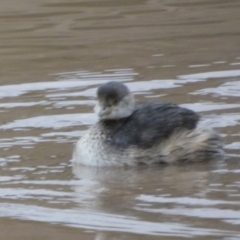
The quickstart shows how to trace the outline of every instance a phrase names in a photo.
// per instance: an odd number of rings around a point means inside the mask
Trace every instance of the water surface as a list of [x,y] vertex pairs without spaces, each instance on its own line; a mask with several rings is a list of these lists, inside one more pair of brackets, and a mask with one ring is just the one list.
[[[0,129],[1,133],[0,144],[1,153],[0,162],[0,207],[1,239],[94,239],[98,240],[123,239],[219,239],[232,240],[240,238],[240,164],[239,160],[240,136],[240,119],[239,108],[240,84],[239,9],[240,5],[238,1],[191,0],[183,1],[176,0],[166,1],[65,1],[10,1],[3,0],[0,4],[0,63],[1,67],[0,84],[0,110],[1,114]],[[74,144],[97,119],[92,110],[95,103],[95,92],[98,85],[111,80],[123,81],[133,91],[137,100],[174,102],[199,112],[210,125],[218,130],[223,137],[229,157],[226,161],[154,168],[121,169],[111,168],[104,169],[81,167],[72,168],[71,157]]]

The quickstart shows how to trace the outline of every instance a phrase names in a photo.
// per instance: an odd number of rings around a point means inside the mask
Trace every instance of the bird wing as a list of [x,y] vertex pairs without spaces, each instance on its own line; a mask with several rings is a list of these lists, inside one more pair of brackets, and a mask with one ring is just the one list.
[[130,117],[126,119],[120,127],[115,130],[112,136],[113,143],[120,147],[126,148],[132,145],[142,148],[148,148],[152,146],[156,143],[168,138],[172,133],[178,129],[194,129],[199,121],[199,115],[193,111],[185,108],[180,107],[177,105],[165,103],[145,103],[136,105],[136,109]]

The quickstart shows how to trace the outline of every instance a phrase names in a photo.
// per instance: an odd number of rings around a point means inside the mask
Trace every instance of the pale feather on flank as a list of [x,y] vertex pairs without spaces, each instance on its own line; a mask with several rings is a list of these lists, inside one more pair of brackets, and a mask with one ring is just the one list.
[[154,145],[149,149],[140,149],[133,147],[127,149],[125,154],[128,156],[131,163],[130,165],[134,165],[143,164],[150,165],[163,163],[172,164],[183,162],[198,162],[205,161],[222,159],[225,155],[223,149],[223,145],[221,137],[216,133],[212,131],[195,129],[194,130],[185,131],[187,130],[177,131],[174,133],[166,140]]
[[162,153],[166,158],[166,163],[172,163],[184,161],[189,161],[196,162],[217,159],[223,156],[223,146],[221,137],[213,131],[196,129],[189,131],[181,131],[176,133],[172,135],[169,139],[162,143]]

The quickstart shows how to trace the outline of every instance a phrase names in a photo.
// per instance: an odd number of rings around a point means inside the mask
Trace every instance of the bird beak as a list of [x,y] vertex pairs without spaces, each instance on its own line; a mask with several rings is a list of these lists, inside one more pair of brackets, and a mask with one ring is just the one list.
[[103,107],[100,111],[98,115],[100,118],[105,117],[103,116],[109,115],[112,111],[112,107]]

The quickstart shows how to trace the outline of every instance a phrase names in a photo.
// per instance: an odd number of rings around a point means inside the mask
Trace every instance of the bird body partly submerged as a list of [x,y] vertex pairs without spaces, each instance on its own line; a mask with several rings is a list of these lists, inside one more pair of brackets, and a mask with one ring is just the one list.
[[223,156],[222,143],[220,136],[213,131],[196,128],[200,118],[194,111],[172,104],[164,103],[141,103],[135,104],[133,98],[128,96],[132,96],[129,91],[119,97],[118,92],[110,91],[114,88],[117,91],[121,91],[121,87],[124,86],[128,90],[122,83],[109,82],[103,89],[98,91],[98,98],[99,102],[96,110],[101,118],[77,143],[73,155],[73,160],[77,163],[92,166],[121,166],[128,165],[133,166],[141,164],[145,164],[150,165],[160,163],[172,163],[186,161],[190,161],[194,162],[215,159]]

